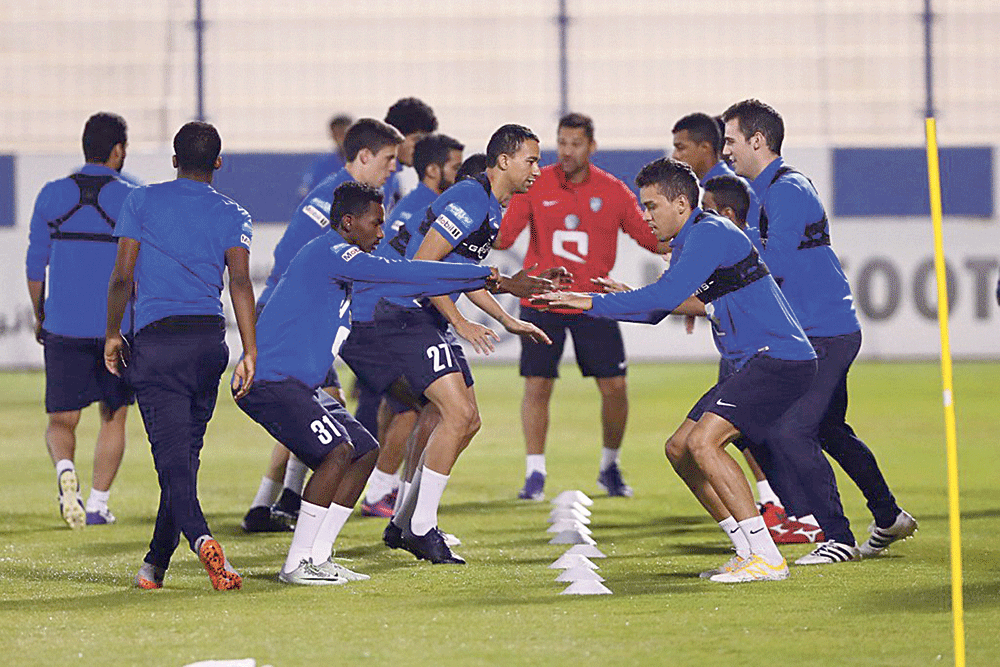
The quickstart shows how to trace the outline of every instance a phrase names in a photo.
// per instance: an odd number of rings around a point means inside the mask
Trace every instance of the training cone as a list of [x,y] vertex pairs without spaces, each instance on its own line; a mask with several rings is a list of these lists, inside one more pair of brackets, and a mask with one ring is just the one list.
[[585,567],[574,567],[562,571],[556,579],[557,582],[567,582],[590,581],[602,582],[606,580],[594,571]]
[[574,520],[575,521],[562,521],[552,524],[546,531],[550,533],[558,533],[571,530],[577,531],[587,535],[591,535],[592,531],[582,523]]
[[585,567],[589,569],[599,569],[599,567],[584,556],[573,554],[565,554],[548,566],[551,569],[569,569],[579,567]]
[[551,512],[547,521],[551,524],[563,521],[575,521],[587,525],[591,523],[590,518],[573,510],[567,510],[559,509]]
[[584,506],[589,506],[593,505],[593,501],[585,494],[581,491],[577,490],[569,490],[561,493],[551,501],[553,505],[562,506],[569,506],[574,503],[578,503]]
[[594,539],[580,531],[576,530],[565,530],[556,534],[549,542],[549,544],[568,544],[572,545],[579,544],[586,544],[593,545],[597,543]]
[[579,544],[573,546],[565,552],[569,555],[579,555],[590,558],[606,558],[605,554],[600,551],[595,545]]
[[559,594],[561,595],[609,595],[613,592],[598,581],[576,581]]

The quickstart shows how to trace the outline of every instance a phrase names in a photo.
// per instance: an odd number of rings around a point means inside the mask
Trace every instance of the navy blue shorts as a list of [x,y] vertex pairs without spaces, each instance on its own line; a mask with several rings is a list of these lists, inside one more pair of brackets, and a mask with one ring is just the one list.
[[237,401],[239,407],[308,466],[314,470],[338,444],[349,442],[354,446],[354,460],[379,447],[375,438],[338,402],[320,389],[314,390],[298,380],[289,379],[281,381],[255,381],[247,395]]
[[473,378],[462,348],[442,317],[435,310],[407,308],[394,305],[383,300],[375,308],[375,320],[384,354],[392,365],[400,370],[414,392],[421,395],[436,380],[451,373],[462,373],[466,386],[473,386]]
[[627,365],[623,340],[618,322],[611,320],[590,317],[582,314],[572,314],[545,312],[529,307],[521,306],[520,319],[534,324],[546,333],[552,341],[552,345],[536,343],[524,338],[521,339],[520,373],[522,377],[557,378],[559,363],[563,353],[567,330],[571,333],[577,363],[584,377],[606,378],[625,376]]
[[794,361],[777,359],[759,354],[752,358],[727,379],[711,388],[695,405],[686,417],[697,422],[706,411],[717,414],[735,426],[744,437],[756,442],[764,442],[770,429],[787,410],[808,390],[816,373],[816,360]]
[[45,399],[46,413],[55,413],[79,410],[99,400],[113,413],[123,406],[134,404],[134,394],[131,388],[123,379],[108,372],[104,363],[104,350],[105,340],[101,338],[76,338],[44,333],[44,357],[46,381]]
[[358,379],[371,394],[381,396],[399,378],[404,374],[391,355],[387,354],[384,344],[379,340],[378,331],[374,322],[353,323],[351,332],[341,348],[339,355],[349,366]]

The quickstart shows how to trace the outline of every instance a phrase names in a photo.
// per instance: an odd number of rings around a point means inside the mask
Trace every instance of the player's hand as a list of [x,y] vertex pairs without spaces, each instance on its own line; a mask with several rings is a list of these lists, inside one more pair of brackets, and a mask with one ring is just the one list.
[[526,269],[522,269],[517,273],[510,277],[504,276],[499,277],[497,289],[495,293],[508,293],[521,298],[526,298],[536,294],[552,291],[554,288],[552,281],[546,278],[538,277],[529,275]]
[[692,315],[685,315],[684,317],[685,329],[686,333],[690,335],[694,333],[696,317]]
[[256,362],[253,356],[245,355],[236,365],[231,386],[235,400],[239,400],[249,392],[255,375],[255,368]]
[[490,328],[480,324],[464,319],[452,325],[459,336],[470,343],[479,354],[488,355],[495,350],[493,341],[499,342],[499,336]]
[[499,289],[499,282],[501,277],[501,273],[497,267],[489,266],[490,274],[485,281],[485,288],[491,293],[498,293]]
[[573,278],[573,274],[561,265],[556,267],[551,267],[540,272],[539,277],[551,280],[557,289],[572,284]]
[[518,319],[510,318],[510,321],[504,321],[504,327],[509,333],[527,338],[536,343],[548,344],[551,345],[551,340],[543,331],[533,324]]
[[592,308],[592,298],[590,294],[571,292],[551,292],[532,297],[530,303],[544,311],[554,308],[589,310]]
[[605,293],[614,293],[631,291],[633,288],[627,284],[616,281],[608,277],[600,277],[596,278],[592,278],[590,281],[602,288]]
[[117,376],[121,377],[120,363],[124,366],[123,358],[122,354],[124,349],[124,340],[120,334],[115,334],[112,336],[108,336],[105,341],[104,360],[106,369],[111,373]]
[[44,344],[43,321],[36,319],[34,326],[34,336],[36,341],[40,344]]

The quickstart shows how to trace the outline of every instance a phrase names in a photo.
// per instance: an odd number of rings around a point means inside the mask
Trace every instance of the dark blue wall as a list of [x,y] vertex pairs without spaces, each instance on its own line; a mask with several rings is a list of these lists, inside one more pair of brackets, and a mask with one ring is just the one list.
[[10,155],[0,155],[0,227],[9,227],[14,226],[15,222],[14,177],[14,156]]

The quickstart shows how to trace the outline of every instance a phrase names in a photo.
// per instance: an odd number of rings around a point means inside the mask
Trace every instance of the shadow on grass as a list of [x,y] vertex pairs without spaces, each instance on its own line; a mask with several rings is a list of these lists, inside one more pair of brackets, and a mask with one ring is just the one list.
[[[853,600],[852,606],[862,613],[896,613],[902,611],[925,613],[951,613],[951,587],[947,583],[933,586],[917,587],[902,587],[870,591],[866,596],[860,596]],[[1000,582],[993,581],[985,583],[966,583],[963,587],[963,604],[965,611],[995,610],[1000,609]]]

